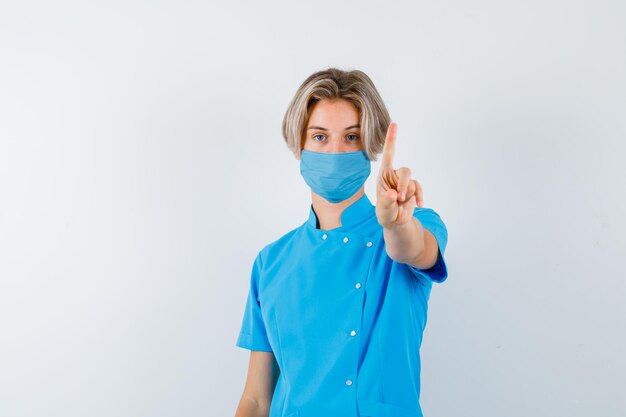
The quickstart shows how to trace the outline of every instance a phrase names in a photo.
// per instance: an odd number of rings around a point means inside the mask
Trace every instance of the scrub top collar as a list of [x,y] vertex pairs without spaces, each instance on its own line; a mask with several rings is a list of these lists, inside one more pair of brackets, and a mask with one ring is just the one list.
[[[340,217],[341,226],[330,230],[344,230],[356,225],[375,215],[375,207],[364,192],[363,196],[344,209]],[[318,220],[311,203],[307,223],[307,224],[317,230]]]

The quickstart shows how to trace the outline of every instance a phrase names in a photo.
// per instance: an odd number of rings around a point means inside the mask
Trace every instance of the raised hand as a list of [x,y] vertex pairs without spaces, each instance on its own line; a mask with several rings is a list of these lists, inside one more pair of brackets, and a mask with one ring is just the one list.
[[377,196],[376,213],[378,221],[383,227],[391,227],[404,224],[410,221],[415,207],[419,206],[423,207],[423,196],[421,188],[417,180],[411,179],[411,170],[407,167],[403,167],[396,169],[393,168],[393,159],[395,151],[395,145],[397,129],[397,124],[393,121],[389,126],[384,145],[382,158],[377,180]]

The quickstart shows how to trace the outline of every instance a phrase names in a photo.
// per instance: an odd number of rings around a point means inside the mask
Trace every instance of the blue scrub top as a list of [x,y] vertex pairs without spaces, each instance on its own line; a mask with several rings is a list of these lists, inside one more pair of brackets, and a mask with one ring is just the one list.
[[443,256],[447,242],[447,229],[439,215],[430,208],[415,208],[414,215],[436,238],[439,248],[438,262],[430,269],[422,270],[392,260],[386,253],[382,226],[378,223],[374,207],[366,194],[346,208],[341,215],[341,226],[330,230],[320,230],[318,220],[311,204],[308,221],[260,249],[253,264],[249,290],[241,327],[236,346],[252,350],[274,352],[280,371],[270,407],[269,417],[421,417],[420,397],[420,360],[419,351],[427,318],[427,304],[433,282],[441,283],[447,279],[447,269]]

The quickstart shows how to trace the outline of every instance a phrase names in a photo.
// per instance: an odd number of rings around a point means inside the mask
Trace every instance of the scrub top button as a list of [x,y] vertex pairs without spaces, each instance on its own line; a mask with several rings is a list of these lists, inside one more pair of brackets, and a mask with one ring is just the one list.
[[356,283],[355,288],[359,289],[361,286],[361,284],[360,283]]
[[368,241],[366,245],[367,247],[371,247],[372,246],[372,242],[370,241]]
[[355,336],[356,335],[356,331],[354,330],[353,329],[350,333],[351,336]]
[[353,385],[352,384],[352,380],[349,379],[345,381],[345,384],[349,386]]
[[346,243],[348,242],[348,237],[344,237],[343,242]]
[[327,234],[323,234],[322,237],[322,239],[325,239],[323,240],[327,239]]

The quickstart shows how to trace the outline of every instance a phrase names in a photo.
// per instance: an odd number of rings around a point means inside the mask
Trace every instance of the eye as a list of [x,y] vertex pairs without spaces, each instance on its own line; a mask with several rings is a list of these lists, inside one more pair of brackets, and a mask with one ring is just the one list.
[[314,136],[313,135],[313,139],[316,141],[320,142],[322,140],[318,140],[316,139],[318,136],[322,136],[323,138],[323,135],[319,134]]
[[348,134],[348,138],[352,138],[353,139],[348,139],[348,140],[353,142],[359,140],[359,139],[358,135],[354,134],[350,134],[349,136]]

